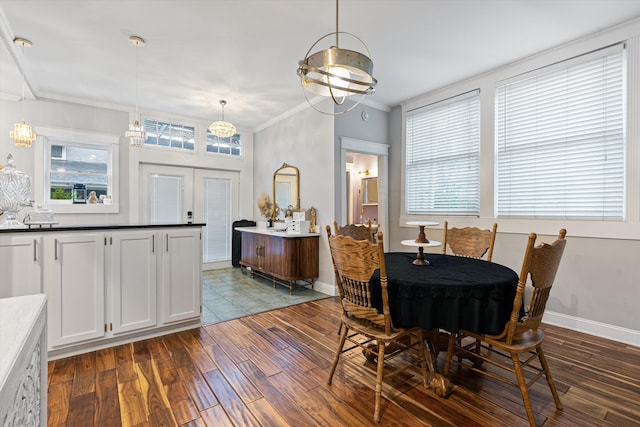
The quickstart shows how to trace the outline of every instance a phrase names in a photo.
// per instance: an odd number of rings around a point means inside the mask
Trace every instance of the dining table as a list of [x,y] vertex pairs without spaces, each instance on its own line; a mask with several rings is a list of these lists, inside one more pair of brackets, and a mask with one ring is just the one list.
[[[447,395],[452,391],[449,382],[437,372],[436,360],[438,351],[444,349],[442,344],[437,344],[442,330],[454,333],[461,329],[483,334],[496,334],[501,332],[509,320],[519,278],[515,271],[498,263],[472,258],[441,254],[425,254],[428,265],[414,265],[415,254],[400,252],[385,253],[385,261],[390,314],[394,326],[408,328],[417,326],[427,331],[427,342],[431,356],[429,370],[434,375],[430,383],[439,395]],[[382,301],[379,270],[376,270],[370,280],[372,304],[381,311]]]

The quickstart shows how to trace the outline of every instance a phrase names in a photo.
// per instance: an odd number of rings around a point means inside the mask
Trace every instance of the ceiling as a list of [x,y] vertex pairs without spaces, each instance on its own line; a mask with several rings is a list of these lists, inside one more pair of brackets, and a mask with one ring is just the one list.
[[[136,52],[139,78],[138,108],[162,113],[169,117],[188,117],[200,120],[218,120],[221,114],[219,99],[226,99],[225,117],[242,129],[254,129],[306,103],[296,73],[298,62],[317,39],[335,30],[335,2],[331,0],[0,0],[0,98],[21,99],[22,83],[19,69],[23,67],[26,77],[26,96],[38,99],[56,99],[117,108],[134,108],[136,101]],[[340,5],[340,30],[355,34],[368,45],[378,83],[375,94],[367,98],[374,107],[391,108],[410,98],[558,45],[640,17],[640,0],[341,0]],[[12,43],[14,36],[30,39],[34,47],[24,49]],[[129,35],[139,35],[147,41],[144,47],[136,48],[128,41]],[[364,50],[357,45],[347,45],[344,36],[339,46]]]

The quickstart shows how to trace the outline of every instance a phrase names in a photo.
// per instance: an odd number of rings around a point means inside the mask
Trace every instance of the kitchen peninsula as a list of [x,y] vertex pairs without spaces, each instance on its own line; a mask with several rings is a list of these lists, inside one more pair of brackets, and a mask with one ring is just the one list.
[[199,326],[201,317],[202,224],[167,224],[155,225],[53,226],[40,228],[0,230],[0,268],[3,278],[0,288],[0,298],[43,293],[48,297],[48,352],[50,360],[57,358]]

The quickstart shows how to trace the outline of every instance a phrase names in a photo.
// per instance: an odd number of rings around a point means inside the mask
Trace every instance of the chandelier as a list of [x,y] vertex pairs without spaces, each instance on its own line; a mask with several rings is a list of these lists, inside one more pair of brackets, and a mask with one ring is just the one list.
[[[13,128],[8,135],[13,139],[16,146],[27,147],[31,147],[34,140],[36,140],[37,136],[30,125],[23,119],[23,120],[19,123],[14,124]],[[24,48],[33,46],[30,40],[18,37],[17,37],[13,40],[15,44],[22,46],[22,65],[21,69],[22,77],[22,98],[21,102],[23,118],[24,118],[25,83],[24,66]]]
[[134,147],[142,147],[146,139],[146,133],[143,128],[138,119],[138,47],[144,46],[144,39],[134,35],[129,37],[130,42],[136,47],[136,69],[135,76],[136,74],[135,105],[135,115],[134,122],[129,125],[129,130],[125,132],[125,137],[129,138],[130,145]]
[[231,123],[224,120],[224,107],[226,104],[226,100],[219,100],[220,104],[222,107],[222,120],[213,122],[209,127],[209,131],[214,135],[223,138],[227,138],[235,135],[237,131],[235,126]]
[[[313,108],[322,113],[334,115],[345,113],[353,109],[363,100],[366,95],[374,93],[377,81],[373,76],[373,64],[367,47],[361,39],[350,33],[338,31],[338,0],[336,0],[336,31],[328,34],[320,38],[310,47],[305,56],[299,63],[297,73],[300,78],[306,100]],[[345,106],[342,108],[333,108],[331,112],[322,111],[315,106],[308,97],[307,92],[326,97],[331,97],[335,106]],[[357,51],[339,48],[339,35],[346,35],[358,41],[365,49],[366,55]],[[335,44],[327,49],[310,54],[313,49],[322,41],[335,35]],[[355,95],[357,99],[351,106],[344,104],[347,98]]]

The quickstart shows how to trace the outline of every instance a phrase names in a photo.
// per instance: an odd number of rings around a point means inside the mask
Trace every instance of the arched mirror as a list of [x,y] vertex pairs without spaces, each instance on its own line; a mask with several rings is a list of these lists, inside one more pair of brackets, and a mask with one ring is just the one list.
[[274,172],[273,181],[273,200],[281,210],[277,216],[276,216],[274,211],[273,220],[284,220],[286,210],[290,205],[294,208],[300,208],[300,200],[299,189],[300,185],[299,178],[299,171],[297,167],[284,163],[281,167]]

